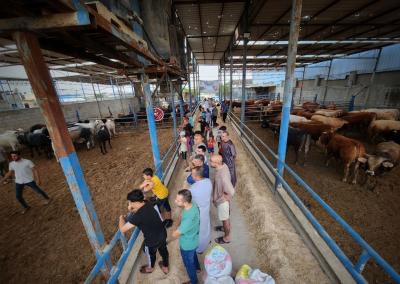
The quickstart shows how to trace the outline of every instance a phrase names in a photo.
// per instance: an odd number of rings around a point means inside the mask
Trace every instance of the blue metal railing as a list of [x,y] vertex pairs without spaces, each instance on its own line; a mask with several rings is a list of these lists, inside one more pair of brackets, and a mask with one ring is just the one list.
[[[349,272],[357,283],[368,283],[362,275],[363,270],[367,262],[371,257],[396,283],[400,283],[400,276],[364,239],[339,215],[298,175],[284,162],[279,159],[275,152],[245,125],[241,123],[238,117],[230,112],[231,121],[236,125],[242,136],[252,144],[255,150],[270,171],[275,177],[313,226],[318,233]],[[314,216],[303,203],[288,183],[272,164],[265,156],[261,150],[256,146],[254,142],[261,144],[275,160],[282,164],[287,171],[295,180],[298,184],[304,188],[319,205],[341,226],[362,249],[362,252],[356,264],[353,264],[343,251],[338,245],[330,236]]]
[[[95,278],[100,271],[100,270],[104,265],[106,260],[108,260],[113,249],[118,243],[120,241],[123,249],[122,253],[117,263],[111,268],[109,279],[107,280],[107,284],[112,284],[116,283],[129,254],[131,251],[139,234],[140,230],[137,228],[135,228],[128,242],[123,233],[119,230],[116,232],[111,240],[102,250],[101,255],[98,259],[94,267],[93,267],[84,283],[87,284],[92,283]],[[173,138],[174,139],[172,143],[164,155],[159,166],[158,166],[156,170],[160,170],[163,173],[160,180],[164,181],[165,177],[165,173],[169,171],[172,165],[175,156],[178,152],[178,146],[179,148],[178,140]],[[192,115],[197,111],[199,104],[197,104],[193,110]]]

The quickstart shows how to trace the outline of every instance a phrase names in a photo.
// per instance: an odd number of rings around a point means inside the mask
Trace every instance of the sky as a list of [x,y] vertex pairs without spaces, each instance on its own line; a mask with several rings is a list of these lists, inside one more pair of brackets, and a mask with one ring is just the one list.
[[199,65],[200,80],[218,80],[218,66],[216,65]]

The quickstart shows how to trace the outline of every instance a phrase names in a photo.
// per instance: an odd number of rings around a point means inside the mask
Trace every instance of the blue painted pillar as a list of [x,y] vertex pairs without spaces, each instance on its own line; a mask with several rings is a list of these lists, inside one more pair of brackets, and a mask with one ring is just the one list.
[[282,119],[281,121],[279,141],[278,150],[278,155],[280,162],[278,160],[278,166],[277,164],[279,174],[283,176],[284,169],[284,165],[281,163],[285,161],[287,145],[288,130],[289,126],[290,111],[292,100],[294,88],[294,75],[297,51],[297,47],[299,32],[300,25],[302,4],[302,0],[292,0],[292,6],[290,28],[288,51],[284,88],[283,97]]
[[[137,115],[135,110],[134,101],[133,104],[132,110],[133,116],[134,124],[136,127],[137,123]],[[134,89],[133,83],[130,80],[131,90],[132,88],[133,97],[135,98],[136,95]]]
[[348,111],[353,111],[354,109],[354,105],[356,96],[353,95],[350,100],[349,104],[349,108]]
[[[62,168],[89,240],[97,259],[102,253],[102,249],[105,243],[104,236],[95,210],[92,201],[89,189],[85,181],[80,164],[70,137],[67,128],[61,107],[48,69],[43,57],[38,40],[34,34],[29,32],[16,32],[12,35],[18,49],[22,64],[23,64],[39,106],[43,115],[53,143],[56,156],[59,157],[59,161]],[[104,275],[108,277],[111,266],[109,261],[102,270]]]
[[168,75],[167,79],[169,84],[169,88],[171,93],[171,106],[172,110],[173,128],[173,137],[176,138],[177,136],[177,128],[176,115],[175,102],[174,90],[172,85],[172,81],[170,80]]
[[150,137],[152,149],[154,163],[156,175],[162,180],[163,174],[161,164],[161,160],[159,148],[158,143],[156,127],[153,108],[152,99],[152,93],[150,89],[150,85],[148,83],[148,79],[146,75],[142,73],[141,77],[141,81],[145,98],[146,106],[146,112]]

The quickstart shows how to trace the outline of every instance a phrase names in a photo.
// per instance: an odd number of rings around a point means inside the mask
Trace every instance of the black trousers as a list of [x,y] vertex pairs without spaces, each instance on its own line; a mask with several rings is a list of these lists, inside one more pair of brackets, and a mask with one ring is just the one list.
[[31,181],[31,182],[23,184],[20,184],[16,183],[16,197],[17,199],[24,208],[29,208],[29,206],[26,202],[23,197],[23,192],[24,186],[28,186],[29,187],[37,193],[41,195],[46,199],[49,199],[48,195],[37,185],[35,181]]
[[222,117],[224,124],[226,122],[227,114],[228,113],[224,113],[223,112]]
[[155,246],[144,246],[144,251],[148,258],[148,265],[153,268],[154,268],[156,257],[157,249],[160,254],[162,258],[163,266],[168,267],[169,265],[169,255],[166,241],[164,241],[160,244]]

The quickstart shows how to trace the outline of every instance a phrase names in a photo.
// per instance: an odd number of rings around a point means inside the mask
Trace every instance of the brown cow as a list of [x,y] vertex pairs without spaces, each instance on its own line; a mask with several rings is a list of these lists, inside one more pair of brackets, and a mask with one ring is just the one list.
[[313,115],[311,118],[311,120],[316,121],[318,121],[327,125],[329,125],[336,130],[341,128],[346,124],[348,124],[348,122],[342,119],[338,118],[331,117],[327,117],[322,115]]
[[304,110],[298,110],[294,113],[293,114],[300,116],[302,116],[308,119],[312,119],[311,118],[314,114],[313,112],[306,110],[302,109]]
[[317,109],[319,108],[319,104],[314,102],[304,102],[302,105],[302,107],[306,110],[313,112]]
[[336,117],[334,118],[340,117],[346,114],[346,111],[342,110],[321,109],[320,110],[316,110],[315,113],[317,115],[322,115],[328,117]]
[[376,118],[376,114],[374,113],[364,112],[361,112],[357,113],[348,113],[344,116],[341,117],[341,119],[345,120],[348,122],[348,126],[351,127],[358,127],[361,129],[367,129],[371,122],[375,120]]
[[331,126],[330,125],[326,125],[322,123],[317,122],[305,123],[300,122],[298,123],[290,123],[290,126],[301,129],[305,130],[307,134],[309,134],[314,141],[318,141],[319,138],[323,132],[327,132],[333,130]]
[[365,156],[365,149],[364,145],[360,142],[354,139],[348,138],[339,134],[332,132],[323,132],[318,141],[318,144],[326,148],[327,153],[326,166],[328,166],[330,161],[332,157],[338,158],[342,160],[345,166],[344,169],[344,173],[343,182],[347,182],[348,177],[349,175],[350,167],[354,162],[354,174],[352,183],[356,185],[358,170],[360,163],[359,158]]
[[270,102],[270,100],[266,99],[259,99],[261,100],[257,100],[253,103],[256,105],[263,106],[267,106]]

